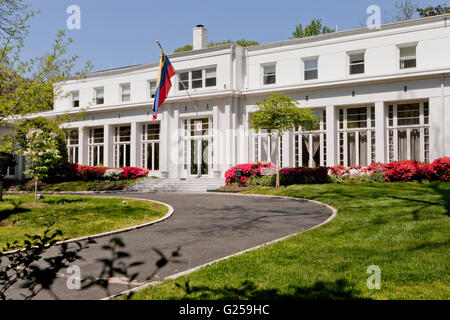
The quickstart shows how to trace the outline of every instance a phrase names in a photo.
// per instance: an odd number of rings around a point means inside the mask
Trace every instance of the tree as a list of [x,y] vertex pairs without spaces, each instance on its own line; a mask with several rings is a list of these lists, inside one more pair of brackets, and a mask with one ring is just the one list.
[[186,45],[181,47],[176,48],[174,51],[174,53],[189,51],[193,50],[193,46],[189,44]]
[[58,150],[61,157],[58,162],[54,167],[50,169],[48,173],[49,177],[55,177],[66,176],[69,164],[68,159],[68,155],[66,139],[66,134],[61,128],[61,122],[57,120],[55,121],[47,118],[41,117],[35,117],[37,118],[26,119],[20,122],[20,128],[15,133],[15,139],[20,149],[25,150],[28,148],[28,142],[26,136],[27,132],[33,129],[40,129],[46,132],[51,132],[55,134],[55,138],[54,142]]
[[[38,58],[23,59],[22,55],[25,41],[29,34],[30,28],[29,21],[37,12],[32,11],[28,5],[23,4],[24,0],[0,0],[0,13],[7,12],[0,19],[2,34],[0,46],[0,126],[9,127],[12,132],[20,128],[20,120],[28,114],[51,108],[55,97],[65,95],[62,90],[62,86],[68,78],[77,79],[82,78],[87,71],[91,69],[91,64],[87,63],[81,72],[72,75],[72,70],[78,58],[77,56],[66,57],[67,49],[72,40],[66,36],[64,31],[59,31],[49,51]],[[11,152],[15,149],[14,133],[0,137],[0,151]]]
[[15,162],[14,157],[11,153],[0,152],[0,201],[3,201],[3,181],[5,176],[6,176],[8,168],[12,166],[15,166]]
[[48,177],[49,173],[58,163],[61,158],[60,153],[55,143],[57,136],[54,132],[47,132],[41,129],[30,129],[26,135],[26,143],[27,147],[24,153],[29,163],[29,169],[24,172],[31,176],[35,182],[35,203],[37,203],[37,190],[38,182]]
[[291,39],[308,37],[313,36],[335,32],[335,30],[331,29],[326,26],[322,25],[322,20],[320,19],[312,19],[311,23],[303,28],[303,24],[299,24],[295,26],[295,30],[296,31],[292,32]]
[[434,7],[433,6],[429,6],[424,8],[417,8],[417,12],[418,12],[421,18],[426,17],[435,16],[439,15],[446,14],[450,13],[450,7],[447,7],[446,3],[445,5],[438,5]]
[[417,10],[418,5],[412,0],[397,0],[395,3],[394,10],[393,21],[400,21],[409,20],[413,19]]
[[[290,97],[278,92],[277,94],[272,94],[265,99],[266,100],[256,102],[257,110],[253,113],[253,117],[249,121],[252,128],[257,131],[264,129],[268,131],[270,139],[275,139],[276,142],[286,131],[290,131],[297,127],[302,127],[303,130],[310,130],[317,125],[317,117],[308,109],[297,107],[297,102]],[[280,187],[279,162],[279,147],[276,159],[276,188]]]

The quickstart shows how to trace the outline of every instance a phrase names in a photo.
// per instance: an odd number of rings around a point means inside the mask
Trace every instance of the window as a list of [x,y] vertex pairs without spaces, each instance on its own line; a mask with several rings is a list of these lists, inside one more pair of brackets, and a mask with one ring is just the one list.
[[213,149],[212,124],[212,118],[197,118],[195,119],[188,119],[184,120],[183,153],[183,167],[187,175],[195,176],[204,175],[208,175],[212,170],[212,160],[214,156]]
[[216,86],[216,69],[215,67],[213,68],[208,68],[206,69],[205,82],[205,86],[207,87],[211,87]]
[[149,92],[150,98],[154,98],[155,97],[157,88],[156,87],[157,82],[153,80],[149,81]]
[[309,80],[318,79],[318,59],[310,59],[304,61],[304,78],[305,80]]
[[98,105],[104,104],[104,88],[102,87],[98,88],[96,88],[94,89],[95,95],[95,104]]
[[78,163],[78,159],[79,141],[79,133],[78,129],[67,130],[66,140],[67,142],[69,161],[69,163]]
[[71,103],[73,108],[76,108],[80,106],[79,93],[79,91],[72,91],[71,94]]
[[375,114],[375,110],[374,106],[366,106],[362,107],[340,108],[339,113],[338,140],[338,154],[339,164],[346,166],[363,165],[367,165],[375,161],[375,142],[375,123],[374,118]]
[[421,103],[397,104],[388,105],[388,127],[387,142],[389,149],[389,161],[414,160],[428,162],[429,160],[429,106],[428,102],[419,102]]
[[359,74],[363,74],[365,71],[365,53],[364,52],[360,53],[349,54],[349,67],[350,65],[349,71],[350,75]]
[[300,128],[294,131],[294,153],[293,151],[294,159],[294,166],[315,167],[322,166],[326,166],[326,110],[317,110],[312,112],[317,116],[319,121],[318,126],[311,131],[305,131]]
[[416,45],[412,46],[402,47],[399,48],[400,54],[400,69],[415,68],[416,66]]
[[121,89],[121,101],[123,102],[130,101],[131,99],[130,83],[125,83],[127,84],[122,84],[120,85]]
[[264,66],[263,69],[263,81],[264,85],[271,84],[275,84],[276,82],[276,67],[275,65],[272,65],[268,66]]
[[104,152],[104,128],[102,127],[100,128],[92,128],[89,130],[88,149],[88,164],[91,166],[103,166]]
[[212,87],[216,86],[217,82],[216,78],[216,67],[209,67],[205,68],[187,71],[181,72],[179,73],[178,84],[178,90],[181,91],[187,89],[196,89],[206,87]]
[[160,124],[146,124],[141,128],[143,128],[142,135],[142,161],[141,166],[148,169],[152,171],[159,171],[159,142],[160,128]]
[[201,88],[203,87],[203,74],[202,70],[194,70],[192,71],[191,72],[192,85],[191,87],[192,89]]
[[115,127],[114,134],[114,167],[125,167],[130,166],[131,152],[131,126],[119,126]]
[[181,92],[181,90],[185,90],[189,89],[189,72],[181,72],[183,73],[179,73],[179,83],[178,88]]

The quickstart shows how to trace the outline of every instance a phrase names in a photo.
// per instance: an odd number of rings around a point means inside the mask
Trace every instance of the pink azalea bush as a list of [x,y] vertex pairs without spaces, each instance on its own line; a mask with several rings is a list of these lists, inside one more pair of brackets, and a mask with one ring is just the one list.
[[225,180],[226,184],[238,182],[238,180],[235,175],[235,171],[239,169],[243,171],[242,177],[240,178],[240,182],[243,183],[247,182],[250,177],[259,177],[265,175],[270,175],[275,174],[276,167],[274,163],[268,162],[254,162],[250,163],[237,165],[226,171],[225,176]]
[[82,180],[87,181],[104,180],[108,178],[107,171],[112,170],[120,170],[122,171],[120,179],[135,179],[141,177],[148,176],[149,170],[144,168],[130,167],[118,168],[100,167],[96,167],[84,165],[74,164],[70,164],[67,177],[70,180]]

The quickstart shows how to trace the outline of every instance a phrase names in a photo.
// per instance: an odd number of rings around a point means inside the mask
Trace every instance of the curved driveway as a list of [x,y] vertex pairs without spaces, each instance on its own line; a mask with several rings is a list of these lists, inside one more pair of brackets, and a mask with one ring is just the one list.
[[[140,272],[135,285],[142,284],[153,271],[158,256],[151,248],[157,248],[167,255],[180,246],[180,263],[170,263],[159,272],[156,279],[162,279],[168,276],[279,238],[312,228],[328,219],[332,213],[328,208],[309,202],[274,197],[242,196],[230,194],[200,193],[116,193],[116,197],[128,197],[162,201],[173,206],[175,210],[174,215],[166,221],[144,228],[112,236],[96,239],[97,244],[92,244],[88,250],[82,252],[83,261],[75,262],[81,269],[81,277],[99,276],[101,266],[96,259],[109,256],[101,248],[113,237],[120,237],[126,244],[125,250],[131,254],[131,261],[143,261],[143,265],[133,268],[132,272]],[[98,299],[106,296],[105,291],[97,287],[90,288],[86,290],[68,290],[66,284],[66,278],[62,275],[54,284],[52,289],[60,299]],[[110,293],[114,294],[129,289],[128,285],[118,279],[111,279]],[[54,299],[48,292],[42,292],[34,299]],[[11,298],[20,299],[20,290],[15,290]]]

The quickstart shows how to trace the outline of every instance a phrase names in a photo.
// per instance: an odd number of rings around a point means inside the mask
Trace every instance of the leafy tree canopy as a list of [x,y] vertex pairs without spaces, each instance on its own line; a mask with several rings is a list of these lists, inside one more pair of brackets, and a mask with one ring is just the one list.
[[[259,43],[260,42],[243,39],[235,41],[229,40],[230,39],[216,42],[211,41],[208,45],[208,47],[212,47],[227,44],[232,44],[230,43],[236,44],[240,46],[245,47],[256,45],[259,45]],[[178,48],[174,50],[174,53],[180,52],[189,51],[193,50],[193,46],[189,44]]]
[[450,7],[447,7],[446,3],[445,5],[438,5],[434,7],[433,6],[429,6],[424,8],[417,8],[417,12],[419,13],[420,17],[426,17],[435,16],[439,15],[446,14],[450,13]]
[[310,24],[305,26],[304,28],[302,24],[300,24],[296,25],[294,32],[292,32],[291,39],[308,37],[312,36],[316,36],[321,34],[325,34],[335,32],[335,30],[331,29],[328,27],[323,25],[321,19],[312,19],[311,23]]

